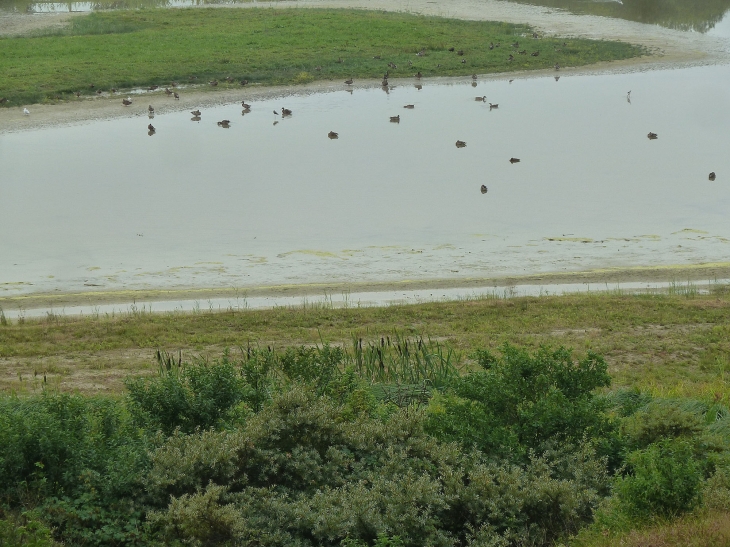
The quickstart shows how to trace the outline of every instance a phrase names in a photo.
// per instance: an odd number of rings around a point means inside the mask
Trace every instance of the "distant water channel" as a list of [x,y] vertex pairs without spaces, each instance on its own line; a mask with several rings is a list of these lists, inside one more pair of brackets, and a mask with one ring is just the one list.
[[[567,10],[574,13],[596,15],[624,19],[643,23],[659,25],[673,29],[698,32],[730,37],[730,19],[727,15],[730,8],[730,0],[512,0],[517,2]],[[60,2],[25,0],[0,0],[0,13],[46,13],[83,12],[116,9],[134,9],[148,7],[182,7],[216,5],[229,5],[239,3],[255,2],[255,0],[103,0]]]
[[[333,282],[482,277],[615,267],[728,261],[730,254],[730,66],[714,66],[625,74],[519,78],[472,82],[424,83],[420,90],[409,81],[386,91],[378,88],[294,95],[253,102],[251,112],[244,115],[239,103],[204,109],[199,122],[186,112],[159,114],[149,121],[145,96],[134,97],[133,117],[0,135],[0,296],[46,291],[113,290],[199,286],[222,287]],[[282,106],[294,111],[291,117],[281,118]],[[228,130],[216,124],[225,118],[232,121]],[[157,128],[153,137],[147,134],[150,121]],[[340,134],[337,140],[328,139],[329,130]],[[388,121],[399,114],[400,124]]]

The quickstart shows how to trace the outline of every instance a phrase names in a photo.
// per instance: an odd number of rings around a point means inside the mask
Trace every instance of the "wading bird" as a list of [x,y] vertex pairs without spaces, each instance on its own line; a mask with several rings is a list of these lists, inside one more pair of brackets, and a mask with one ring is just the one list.
[[197,117],[201,116],[201,111],[199,110],[194,110],[196,111],[191,111],[191,113],[192,115]]

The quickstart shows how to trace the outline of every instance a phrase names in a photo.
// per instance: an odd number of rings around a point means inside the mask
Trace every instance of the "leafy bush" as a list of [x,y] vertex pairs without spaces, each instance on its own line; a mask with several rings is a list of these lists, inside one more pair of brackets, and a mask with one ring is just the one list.
[[647,518],[652,516],[673,517],[690,510],[699,505],[701,498],[702,475],[701,464],[696,461],[692,445],[688,440],[665,438],[644,448],[633,452],[627,458],[628,475],[620,479],[617,484],[618,497],[627,512],[640,518]]
[[607,386],[610,382],[605,361],[593,353],[577,363],[573,361],[570,351],[562,348],[552,352],[544,348],[533,355],[506,344],[499,358],[486,351],[476,353],[477,360],[484,370],[454,379],[447,395],[434,401],[427,426],[428,431],[443,440],[460,442],[464,446],[474,446],[486,453],[498,457],[524,461],[530,449],[541,450],[547,442],[556,439],[562,442],[577,443],[584,439],[606,440],[613,436],[612,427],[604,413],[607,403],[593,393],[596,388]]
[[50,529],[39,520],[36,515],[27,512],[20,515],[5,515],[5,519],[0,519],[0,544],[4,547],[53,547],[54,543],[52,540]]
[[151,428],[157,428],[168,436],[177,428],[188,434],[198,428],[206,429],[217,425],[233,407],[244,399],[244,382],[226,354],[221,361],[212,365],[200,363],[184,367],[181,363],[176,366],[165,359],[159,377],[128,379],[125,384],[129,392],[130,408],[139,423]]

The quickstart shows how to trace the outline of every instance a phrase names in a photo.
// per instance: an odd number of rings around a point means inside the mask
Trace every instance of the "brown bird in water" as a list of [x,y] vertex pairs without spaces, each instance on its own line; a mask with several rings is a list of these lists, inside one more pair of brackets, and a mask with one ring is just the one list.
[[649,132],[647,136],[649,140],[654,140],[658,138],[658,136],[656,133],[650,132]]
[[230,120],[223,120],[218,122],[217,121],[217,125],[224,128],[229,128],[230,124]]
[[352,85],[353,83],[353,79],[351,78],[346,80],[343,82],[347,85]]
[[400,118],[399,114],[398,116],[391,116],[390,118],[390,122],[399,123],[400,119]]
[[554,66],[555,70],[559,70],[560,68],[560,66],[557,62]]
[[490,110],[495,109],[496,109],[500,106],[497,104],[495,104],[489,103],[490,109]]
[[381,83],[381,86],[385,88],[389,87],[388,86],[388,81],[387,79],[383,79]]
[[477,74],[472,74],[472,79],[475,80],[477,79]]
[[481,192],[482,194],[486,194],[488,191],[488,187],[487,189],[486,185],[481,185]]
[[414,86],[418,91],[422,90],[423,86],[420,84],[415,84]]
[[412,104],[409,104],[404,106],[405,109],[413,109],[416,107]]
[[422,74],[419,70],[414,76],[416,77],[414,78],[420,79],[422,78]]
[[180,98],[178,93],[176,92],[174,92],[173,95],[176,100],[180,100],[178,99]]
[[292,114],[292,110],[285,108],[282,107],[281,112],[282,116],[291,116]]
[[486,96],[481,96],[483,97],[475,97],[475,101],[480,102],[486,102]]
[[191,111],[191,114],[196,117],[202,116],[201,115],[201,111],[199,110],[194,110],[196,111]]
[[155,127],[151,124],[148,125],[148,129],[150,132],[154,132],[156,131]]
[[154,114],[154,107],[151,105],[148,106],[148,111],[150,114]]
[[711,172],[709,175],[709,179],[710,181],[714,181],[716,180],[716,176],[715,172]]
[[129,106],[133,103],[132,102],[131,98],[127,98],[122,100],[122,104],[125,106]]
[[330,131],[328,134],[328,138],[331,139],[338,139],[338,133],[333,131]]
[[515,158],[513,157],[508,161],[513,164],[522,161],[518,158]]
[[466,143],[465,141],[457,140],[456,142],[456,146],[457,148],[461,148],[466,147]]
[[251,107],[252,106],[248,104],[243,101],[242,100],[241,106],[245,109],[250,109]]
[[165,88],[164,92],[169,96],[173,94],[173,91],[168,88]]

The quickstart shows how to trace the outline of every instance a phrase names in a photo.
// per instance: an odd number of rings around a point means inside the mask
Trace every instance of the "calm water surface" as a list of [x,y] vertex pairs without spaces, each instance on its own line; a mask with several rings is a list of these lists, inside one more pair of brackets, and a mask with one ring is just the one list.
[[[134,99],[134,117],[75,126],[0,135],[0,295],[52,290],[132,289],[197,285],[230,287],[327,281],[362,281],[491,276],[612,267],[727,261],[730,251],[730,95],[730,66],[716,66],[629,74],[549,77],[479,82],[475,89],[469,82],[398,86],[386,93],[378,88],[283,97],[254,103],[251,112],[242,117],[240,104],[205,109],[198,123],[186,112],[155,116],[156,135],[148,136],[145,97]],[[295,112],[289,119],[273,114],[284,106]],[[474,100],[477,95],[500,105],[497,110]],[[229,130],[216,125],[222,119],[232,120]],[[338,131],[339,139],[329,140],[327,131]],[[467,141],[466,148],[456,149],[455,140]],[[658,133],[658,140],[647,140],[648,131]],[[717,172],[717,181],[709,182],[708,172]],[[388,119],[400,114],[400,124]]]

